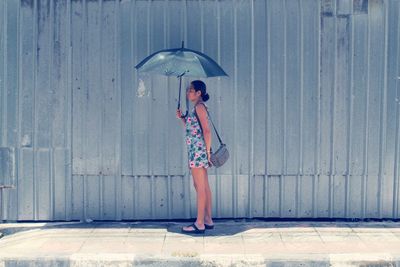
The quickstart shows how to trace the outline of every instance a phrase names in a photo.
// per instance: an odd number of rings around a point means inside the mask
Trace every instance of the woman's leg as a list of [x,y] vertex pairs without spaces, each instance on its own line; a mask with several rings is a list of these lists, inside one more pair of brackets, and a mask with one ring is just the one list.
[[[206,187],[205,185],[206,193],[206,204],[205,209],[204,222],[208,224],[213,224],[211,212],[212,212],[212,195],[208,179],[208,174],[206,170],[205,172],[205,181]],[[196,184],[194,181],[194,187],[196,188],[196,192],[197,190]]]
[[[205,168],[200,167],[202,168],[191,168],[191,172],[193,177],[194,184],[197,194],[197,217],[196,224],[200,230],[205,228],[204,223],[204,221],[207,197],[206,192],[206,186],[205,177],[204,173],[206,172]],[[186,228],[185,230],[191,230],[191,226],[190,228]]]
[[205,169],[201,167],[202,168],[192,168],[192,172],[196,190],[197,194],[197,217],[196,224],[202,228],[203,228],[204,224],[204,220],[206,208],[207,195],[206,194],[206,182],[204,172],[205,174]]
[[205,180],[206,184],[206,206],[205,213],[204,222],[208,224],[213,224],[211,213],[212,209],[212,196],[209,184],[207,172],[206,171],[206,176]]

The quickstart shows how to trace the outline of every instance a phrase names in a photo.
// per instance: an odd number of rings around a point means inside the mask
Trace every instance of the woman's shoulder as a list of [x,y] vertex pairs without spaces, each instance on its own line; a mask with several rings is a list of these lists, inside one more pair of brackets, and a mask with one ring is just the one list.
[[194,107],[193,109],[195,109],[197,105],[201,105],[202,104],[208,109],[209,109],[208,105],[205,103],[203,102],[199,102],[201,103],[197,103]]

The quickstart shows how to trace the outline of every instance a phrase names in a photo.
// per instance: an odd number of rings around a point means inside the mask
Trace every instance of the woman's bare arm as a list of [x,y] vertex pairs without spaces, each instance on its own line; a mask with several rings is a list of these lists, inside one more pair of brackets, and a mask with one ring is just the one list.
[[200,122],[203,132],[204,138],[206,145],[207,153],[210,152],[211,146],[211,132],[207,118],[207,111],[204,105],[198,105],[194,108],[196,108],[196,112],[199,118]]

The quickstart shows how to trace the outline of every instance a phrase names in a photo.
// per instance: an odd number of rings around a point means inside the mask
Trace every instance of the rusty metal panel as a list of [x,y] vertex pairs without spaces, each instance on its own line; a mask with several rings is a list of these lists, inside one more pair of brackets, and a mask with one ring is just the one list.
[[[213,120],[231,154],[229,161],[219,169],[211,168],[208,173],[213,195],[213,217],[349,218],[399,218],[400,138],[400,39],[399,0],[148,0],[7,0],[0,3],[0,147],[6,148],[0,158],[13,158],[15,190],[5,190],[1,197],[1,220],[77,220],[92,219],[111,220],[192,218],[196,216],[196,195],[188,168],[183,126],[175,117],[178,88],[178,78],[136,73],[134,65],[149,54],[160,49],[179,46],[185,40],[185,46],[206,53],[217,61],[230,76],[204,79],[211,97],[208,103]],[[0,160],[0,180],[7,176],[10,160]],[[212,146],[217,147],[218,141],[213,131]],[[184,77],[184,89],[192,79]],[[183,100],[182,109],[187,109]]]

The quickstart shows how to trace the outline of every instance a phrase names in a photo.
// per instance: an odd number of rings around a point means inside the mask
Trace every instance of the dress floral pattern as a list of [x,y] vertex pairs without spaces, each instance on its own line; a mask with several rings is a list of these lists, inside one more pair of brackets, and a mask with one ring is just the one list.
[[[198,121],[195,114],[195,107],[188,113],[188,115],[186,118],[186,142],[188,153],[188,167],[191,168],[201,167],[208,168],[210,167],[210,163],[208,161],[206,150],[205,140]],[[204,103],[203,103],[206,107],[208,106]]]

